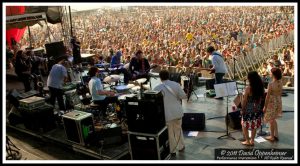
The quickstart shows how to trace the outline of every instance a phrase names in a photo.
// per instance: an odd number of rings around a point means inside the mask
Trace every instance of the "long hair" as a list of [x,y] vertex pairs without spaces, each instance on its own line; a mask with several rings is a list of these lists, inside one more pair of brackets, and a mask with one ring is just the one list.
[[255,100],[259,100],[262,96],[263,98],[264,92],[264,87],[263,82],[261,78],[256,71],[253,71],[249,72],[247,77],[249,81],[250,87],[250,88],[252,95]]

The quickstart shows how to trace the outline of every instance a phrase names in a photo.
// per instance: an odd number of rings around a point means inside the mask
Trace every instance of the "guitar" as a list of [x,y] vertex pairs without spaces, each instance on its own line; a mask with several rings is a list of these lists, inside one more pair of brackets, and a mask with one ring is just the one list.
[[213,68],[213,65],[209,65],[209,68],[205,68],[193,67],[191,66],[186,68],[192,69],[190,68],[193,68],[199,70],[204,70],[211,71],[208,73],[212,74],[215,73],[215,69],[211,69]]
[[145,72],[134,71],[134,75],[136,75],[132,77],[134,78],[140,76],[148,75],[148,73],[149,73],[151,69],[157,68],[159,66],[156,64],[152,65],[151,65],[149,69],[144,71]]

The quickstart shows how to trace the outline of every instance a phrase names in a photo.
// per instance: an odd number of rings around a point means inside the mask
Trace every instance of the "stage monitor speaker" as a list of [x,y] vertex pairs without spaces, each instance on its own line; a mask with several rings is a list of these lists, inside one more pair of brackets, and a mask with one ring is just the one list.
[[225,123],[227,122],[229,127],[233,129],[237,130],[242,128],[241,123],[241,118],[240,111],[234,111],[236,112],[232,112],[228,113],[228,117],[227,114],[225,118]]
[[200,131],[205,129],[205,114],[203,113],[184,113],[184,115],[182,119],[182,129],[186,131]]
[[63,41],[59,41],[61,42],[54,42],[45,44],[46,54],[47,52],[47,57],[53,57],[54,59],[59,56],[65,55],[65,50],[66,52]]
[[132,132],[151,133],[156,133],[160,131],[165,125],[164,105],[163,101],[163,97],[161,92],[157,92],[155,93],[144,93],[144,95],[143,99],[139,100],[135,97],[131,98],[127,97],[125,102],[125,106],[128,126],[128,130]]

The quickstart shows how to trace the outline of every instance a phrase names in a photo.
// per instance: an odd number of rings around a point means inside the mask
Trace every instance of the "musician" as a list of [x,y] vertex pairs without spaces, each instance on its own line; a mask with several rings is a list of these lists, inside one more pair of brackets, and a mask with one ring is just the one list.
[[99,78],[98,77],[99,72],[97,67],[91,67],[89,70],[88,74],[91,78],[88,84],[89,89],[90,93],[92,96],[92,100],[95,104],[99,104],[102,112],[105,117],[106,115],[106,110],[109,103],[118,103],[118,97],[114,95],[116,94],[114,92],[110,91],[103,90],[103,87]]
[[169,72],[165,70],[162,70],[159,74],[162,83],[154,88],[154,90],[161,91],[163,92],[164,96],[164,106],[166,123],[168,128],[168,132],[170,145],[170,152],[172,155],[176,155],[176,148],[178,148],[181,153],[185,148],[184,144],[184,140],[181,125],[182,124],[183,110],[181,103],[182,98],[183,99],[187,99],[187,96],[178,83],[169,80]]
[[[211,71],[215,73],[215,84],[218,84],[223,83],[223,79],[224,75],[228,72],[227,69],[226,64],[225,66],[224,57],[220,54],[222,53],[217,52],[213,46],[209,46],[207,49],[207,53],[210,55],[212,55],[212,62],[213,68],[212,66]],[[224,99],[222,98],[215,98],[218,99]]]
[[223,82],[223,78],[226,73],[228,72],[227,69],[226,64],[225,66],[224,57],[220,54],[222,53],[217,52],[213,46],[209,46],[207,49],[207,53],[211,55],[212,55],[212,63],[213,67],[211,69],[215,74],[215,84],[219,84]]
[[110,67],[113,68],[117,67],[117,68],[115,72],[118,74],[123,73],[124,75],[124,84],[128,84],[130,76],[130,74],[123,66],[123,64],[121,64],[121,59],[122,53],[121,51],[117,51],[117,53],[113,56],[111,60]]
[[47,85],[49,88],[50,93],[50,97],[49,101],[54,107],[56,98],[57,98],[59,106],[59,109],[65,111],[66,109],[63,98],[64,93],[63,88],[63,84],[68,81],[68,76],[66,67],[64,65],[68,57],[66,56],[60,56],[54,60],[58,63],[54,65],[53,65],[49,74],[47,81]]
[[132,58],[130,63],[129,68],[130,71],[132,76],[132,80],[135,80],[141,78],[147,78],[147,80],[149,80],[149,76],[148,74],[150,70],[150,65],[147,59],[143,57],[143,52],[140,50],[138,50],[135,55],[136,56]]

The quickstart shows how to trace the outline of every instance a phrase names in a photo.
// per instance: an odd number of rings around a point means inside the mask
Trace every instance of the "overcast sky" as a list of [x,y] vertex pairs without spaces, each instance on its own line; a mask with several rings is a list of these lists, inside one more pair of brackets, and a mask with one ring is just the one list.
[[105,4],[93,5],[86,4],[82,5],[78,5],[74,4],[75,5],[71,5],[71,9],[73,9],[79,11],[86,10],[97,9],[105,7],[121,7],[119,6],[113,5],[115,6],[113,6]]

